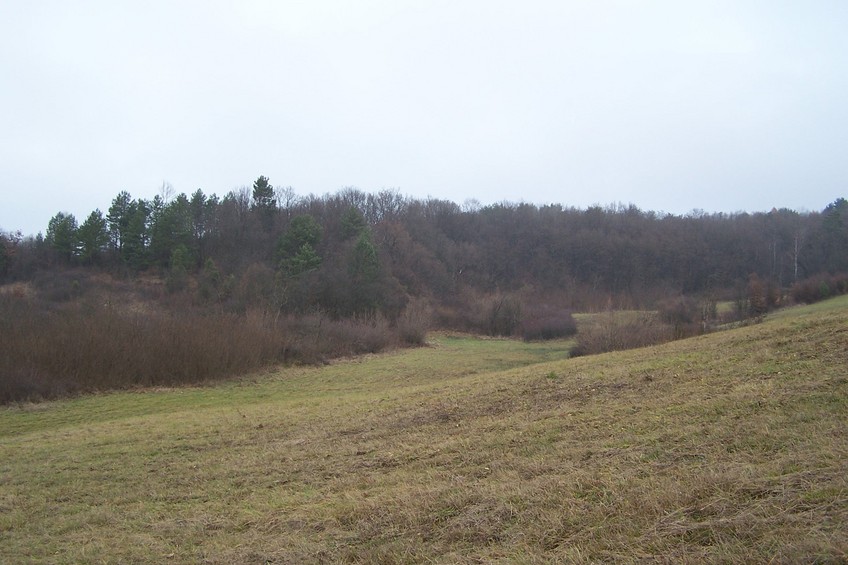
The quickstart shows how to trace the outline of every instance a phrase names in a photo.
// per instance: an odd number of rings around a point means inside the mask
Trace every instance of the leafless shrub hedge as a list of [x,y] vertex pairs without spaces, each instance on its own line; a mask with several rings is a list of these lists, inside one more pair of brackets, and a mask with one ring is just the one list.
[[705,330],[707,322],[716,318],[714,303],[705,305],[692,297],[679,296],[661,301],[657,304],[659,321],[669,326],[675,340],[700,334]]
[[844,294],[848,294],[848,273],[831,275],[820,275],[800,281],[792,286],[790,292],[793,301],[797,303],[804,303],[808,304],[827,299],[833,296]]
[[397,322],[397,333],[399,338],[405,343],[411,345],[424,345],[426,341],[426,336],[432,322],[432,312],[429,303],[423,299],[414,299],[408,303],[404,311],[399,318]]
[[601,316],[600,320],[581,329],[577,335],[577,343],[571,351],[572,356],[579,356],[597,354],[606,352],[644,347],[672,341],[676,337],[672,326],[659,320],[656,315],[646,313],[637,315],[623,316],[616,312],[610,312]]
[[384,319],[366,320],[347,319],[335,320],[321,314],[314,314],[298,318],[287,318],[280,322],[288,336],[286,360],[308,363],[320,363],[336,357],[378,352],[398,343],[388,323]]
[[462,293],[445,300],[436,307],[434,319],[436,326],[440,328],[484,335],[511,335],[513,331],[517,327],[520,314],[520,306],[515,300],[501,295],[489,295],[466,290]]
[[435,321],[436,325],[441,328],[466,332],[482,335],[506,337],[516,335],[520,328],[522,306],[519,300],[513,296],[505,294],[486,294],[467,292],[461,297],[456,297],[438,306],[436,310]]
[[317,363],[334,357],[376,352],[402,343],[395,330],[384,320],[335,320],[319,315],[275,320],[257,310],[248,310],[244,315],[186,310],[171,314],[154,311],[135,311],[93,303],[47,304],[12,296],[0,296],[0,403],[60,397],[83,392],[145,386],[170,386],[205,382],[243,374],[274,362]]
[[573,336],[577,331],[577,326],[571,311],[563,308],[556,308],[543,305],[535,305],[531,307],[525,307],[522,313],[521,334],[524,341],[549,340]]

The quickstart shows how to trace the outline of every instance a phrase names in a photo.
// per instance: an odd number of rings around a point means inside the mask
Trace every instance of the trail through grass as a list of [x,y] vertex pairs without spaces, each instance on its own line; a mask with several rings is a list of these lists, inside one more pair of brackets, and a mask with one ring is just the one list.
[[326,367],[283,369],[212,387],[109,394],[0,410],[0,562],[348,563],[485,562],[634,562],[640,559],[668,563],[843,562],[848,554],[848,298],[785,311],[759,324],[653,348],[568,360],[568,343],[536,344],[436,335],[431,347],[334,363]]

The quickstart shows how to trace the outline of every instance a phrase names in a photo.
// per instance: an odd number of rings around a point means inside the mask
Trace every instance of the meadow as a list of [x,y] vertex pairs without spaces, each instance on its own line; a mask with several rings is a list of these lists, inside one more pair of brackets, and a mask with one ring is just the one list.
[[570,341],[532,343],[445,333],[430,335],[428,346],[336,361],[324,366],[267,369],[236,380],[201,387],[151,388],[0,408],[0,562],[85,563],[632,563],[845,563],[848,551],[848,296],[767,315],[763,322],[653,347],[569,359]]

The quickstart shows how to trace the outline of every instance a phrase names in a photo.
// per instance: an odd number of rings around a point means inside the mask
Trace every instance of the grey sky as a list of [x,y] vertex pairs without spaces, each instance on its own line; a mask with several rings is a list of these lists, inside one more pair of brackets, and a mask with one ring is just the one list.
[[389,188],[417,197],[431,196],[453,200],[554,202],[581,207],[621,202],[666,212],[766,210],[774,206],[815,211],[848,192],[848,11],[847,1],[630,1],[356,0],[250,1],[77,1],[5,0],[0,13],[0,228],[35,233],[59,210],[75,214],[80,222],[94,207],[105,211],[119,190],[150,199],[166,180],[179,192],[225,193],[265,174],[276,185],[291,185],[298,194],[324,194],[350,185],[369,192]]

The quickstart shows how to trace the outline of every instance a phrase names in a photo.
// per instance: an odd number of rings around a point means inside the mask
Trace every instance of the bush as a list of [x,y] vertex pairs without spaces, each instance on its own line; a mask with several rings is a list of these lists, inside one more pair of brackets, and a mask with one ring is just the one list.
[[491,336],[512,336],[520,329],[521,313],[521,305],[515,297],[509,295],[493,294],[482,294],[469,291],[452,297],[437,308],[434,316],[436,325],[441,328]]
[[657,307],[658,313],[662,321],[668,324],[676,326],[682,326],[695,323],[699,315],[697,302],[694,299],[683,296],[673,298],[660,301]]
[[848,274],[838,274],[834,275],[821,275],[803,280],[795,284],[791,287],[790,294],[794,302],[808,304],[820,301],[828,298],[834,295],[844,294],[848,293]]
[[335,321],[320,315],[275,320],[260,310],[252,309],[240,314],[201,311],[184,308],[173,314],[154,310],[126,309],[104,305],[100,302],[48,305],[18,296],[0,295],[0,333],[3,337],[0,358],[0,403],[53,398],[84,392],[145,386],[171,386],[202,383],[243,374],[273,363],[319,363],[335,357],[377,352],[400,344],[395,330],[383,319]]
[[485,321],[486,333],[491,336],[511,336],[515,334],[520,327],[521,311],[521,305],[515,298],[508,296],[495,296],[490,299],[487,311],[487,316]]
[[525,308],[521,325],[521,336],[525,341],[544,340],[549,340],[568,337],[577,333],[577,325],[570,310],[539,305]]
[[323,314],[313,314],[305,317],[283,319],[280,323],[289,337],[286,343],[287,351],[287,362],[295,361],[305,363],[321,363],[333,358],[369,353],[376,353],[394,345],[396,341],[388,323],[381,319],[347,319],[335,320]]
[[409,302],[397,322],[397,332],[400,340],[404,343],[411,345],[424,345],[431,322],[431,309],[428,303],[423,299],[416,299]]
[[748,315],[751,317],[761,316],[780,305],[781,301],[781,291],[773,281],[765,282],[755,274],[750,274],[748,284]]
[[265,265],[258,263],[252,263],[244,272],[236,284],[233,294],[234,309],[241,312],[257,307],[265,307],[273,302],[275,283],[275,272]]
[[660,301],[657,306],[657,311],[660,321],[670,327],[675,339],[680,339],[697,335],[706,331],[707,324],[717,318],[717,307],[715,302],[709,300],[701,302],[691,297],[681,296]]
[[577,335],[577,343],[571,351],[571,356],[582,356],[649,346],[671,341],[675,338],[673,327],[660,321],[656,316],[649,314],[643,314],[634,317],[628,313],[611,311],[600,316],[599,320],[581,329]]
[[83,270],[65,270],[55,269],[57,270],[39,272],[32,280],[33,286],[43,298],[53,303],[69,302],[84,295],[90,286],[88,273]]
[[70,305],[48,313],[34,304],[23,301],[3,300],[0,306],[4,327],[14,319],[15,328],[3,327],[4,353],[0,362],[0,378],[4,391],[3,401],[56,397],[70,393],[137,386],[156,386],[203,382],[253,369],[278,357],[281,340],[257,319],[230,315],[204,316],[194,313],[171,315],[148,312],[128,312],[105,306],[91,305]]

